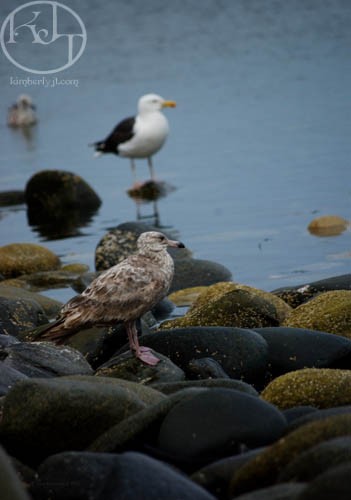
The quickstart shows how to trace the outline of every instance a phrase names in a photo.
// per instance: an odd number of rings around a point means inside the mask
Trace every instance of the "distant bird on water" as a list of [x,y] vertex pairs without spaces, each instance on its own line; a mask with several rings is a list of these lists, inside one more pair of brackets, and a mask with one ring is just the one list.
[[15,104],[12,105],[9,109],[7,119],[7,124],[12,127],[25,127],[33,125],[37,122],[37,119],[35,111],[35,107],[30,96],[23,94],[18,97],[18,98]]
[[152,156],[159,151],[168,136],[169,130],[168,120],[161,111],[164,107],[176,107],[175,101],[166,100],[157,94],[148,94],[141,97],[138,102],[138,114],[134,117],[128,117],[121,121],[104,140],[93,143],[98,156],[105,153],[113,153],[120,156],[130,158],[133,176],[136,182],[135,158],[147,158],[151,179],[155,180],[154,171],[152,161]]
[[68,338],[79,331],[94,326],[108,326],[123,322],[127,331],[130,348],[138,359],[149,365],[155,365],[160,361],[152,353],[149,348],[140,346],[135,321],[156,305],[167,294],[173,277],[174,269],[173,259],[166,250],[167,246],[181,248],[185,248],[182,242],[167,239],[163,233],[151,231],[142,233],[137,240],[137,252],[101,274],[79,295],[70,300],[62,309],[57,320],[39,333],[36,339],[51,340],[61,345]]

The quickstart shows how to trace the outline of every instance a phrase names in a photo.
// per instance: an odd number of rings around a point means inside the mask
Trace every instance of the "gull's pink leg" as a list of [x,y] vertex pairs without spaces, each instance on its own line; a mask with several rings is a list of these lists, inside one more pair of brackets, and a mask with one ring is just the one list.
[[126,329],[127,329],[130,348],[135,352],[135,356],[146,364],[153,366],[160,362],[160,359],[153,355],[150,348],[138,345],[139,343],[136,326],[134,321],[126,323]]

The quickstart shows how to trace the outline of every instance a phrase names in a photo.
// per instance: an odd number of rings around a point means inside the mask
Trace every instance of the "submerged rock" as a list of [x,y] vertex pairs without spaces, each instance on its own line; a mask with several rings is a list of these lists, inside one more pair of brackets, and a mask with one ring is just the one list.
[[53,270],[59,268],[60,261],[58,257],[52,252],[43,246],[31,243],[14,243],[0,247],[0,273],[6,278],[10,278],[25,274],[41,271]]
[[340,234],[346,230],[350,225],[349,221],[339,216],[332,215],[328,215],[319,217],[313,220],[309,223],[308,228],[309,232],[317,236],[335,236]]
[[31,177],[26,186],[25,193],[26,203],[31,211],[44,211],[46,216],[49,212],[56,216],[68,208],[77,208],[81,210],[89,208],[98,208],[101,204],[101,200],[91,187],[78,175],[67,171],[59,170],[43,170]]

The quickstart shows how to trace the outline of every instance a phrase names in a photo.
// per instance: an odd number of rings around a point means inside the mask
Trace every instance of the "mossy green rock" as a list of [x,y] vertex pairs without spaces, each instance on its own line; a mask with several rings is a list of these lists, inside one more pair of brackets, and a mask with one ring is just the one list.
[[280,472],[290,461],[296,458],[299,454],[321,442],[340,436],[351,436],[351,414],[334,416],[321,421],[313,422],[305,425],[292,432],[264,450],[264,451],[247,463],[234,473],[230,483],[230,498],[235,497],[245,492],[255,490],[275,483]]
[[184,317],[162,323],[162,329],[169,328],[192,326],[234,326],[242,328],[251,328],[267,326],[276,326],[279,322],[280,312],[279,314],[276,306],[277,302],[284,304],[280,299],[274,296],[270,297],[271,294],[242,285],[236,285],[235,283],[221,282],[208,287],[200,295]]
[[109,428],[146,407],[147,405],[157,403],[166,396],[150,388],[134,383],[117,379],[87,376],[72,376],[49,379],[30,379],[16,384],[5,397],[0,433],[1,439],[9,453],[29,464],[34,464],[51,454],[66,450],[82,450],[92,441]]
[[305,328],[332,333],[351,338],[351,290],[337,290],[323,293],[294,309],[283,323],[284,326]]
[[60,261],[58,257],[48,249],[40,245],[29,243],[14,243],[0,247],[0,273],[6,278],[10,278],[25,274],[56,269],[59,267]]
[[13,286],[7,286],[6,283],[11,280],[5,280],[4,282],[0,282],[0,297],[6,298],[12,300],[18,300],[18,299],[34,301],[40,305],[48,318],[50,319],[56,317],[61,308],[63,304],[58,301],[37,293],[31,292],[24,289]]
[[347,370],[309,368],[287,373],[275,379],[265,388],[261,394],[262,398],[282,409],[290,408],[296,406],[308,405],[320,408],[328,408],[351,404],[351,371]]

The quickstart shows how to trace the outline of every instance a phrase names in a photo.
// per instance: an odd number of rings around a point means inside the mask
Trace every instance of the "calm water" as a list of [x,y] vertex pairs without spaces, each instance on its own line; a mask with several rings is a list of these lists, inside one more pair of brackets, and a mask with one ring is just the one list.
[[[62,83],[48,88],[31,83],[28,87],[14,83],[19,79],[40,77],[17,68],[1,54],[0,79],[1,84],[0,165],[1,190],[22,189],[33,174],[41,169],[63,169],[78,173],[93,187],[103,200],[102,206],[89,225],[81,228],[77,237],[49,241],[28,225],[25,206],[2,208],[0,212],[0,244],[22,241],[41,242],[61,256],[63,262],[85,262],[93,269],[95,245],[108,228],[136,218],[136,204],[125,194],[132,181],[128,160],[109,156],[94,160],[87,143],[104,137],[119,119],[134,113],[138,97],[151,91],[177,101],[178,108],[166,111],[171,127],[171,134],[164,148],[153,160],[159,178],[175,186],[177,190],[157,202],[162,225],[173,228],[197,257],[214,260],[230,268],[235,280],[268,290],[350,272],[351,232],[330,238],[319,238],[308,234],[307,225],[315,217],[332,213],[350,219],[351,179],[351,98],[351,3],[347,0],[202,0],[181,0],[177,2],[131,0],[127,2],[113,0],[80,2],[68,0],[64,4],[75,10],[85,24],[88,40],[84,54],[71,68],[48,77],[53,86],[55,76]],[[22,92],[30,94],[37,105],[40,122],[29,139],[19,132],[8,129],[5,123],[7,107]],[[23,2],[4,0],[0,7],[1,20]],[[138,161],[138,175],[143,180],[149,175],[145,161]],[[28,43],[20,48],[31,63],[32,45]],[[65,300],[73,291],[56,292],[52,295]],[[144,216],[152,212],[152,206],[146,205],[140,208]],[[43,51],[43,64],[49,55]],[[71,29],[69,18],[64,29]],[[77,85],[67,80],[79,80]]]

